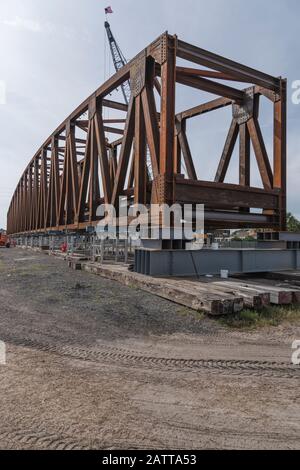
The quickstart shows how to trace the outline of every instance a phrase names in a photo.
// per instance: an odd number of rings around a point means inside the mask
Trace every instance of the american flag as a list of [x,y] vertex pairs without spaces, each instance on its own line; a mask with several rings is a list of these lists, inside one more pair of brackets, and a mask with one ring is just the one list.
[[112,6],[109,6],[105,8],[105,14],[112,14],[113,12],[112,8],[110,7]]

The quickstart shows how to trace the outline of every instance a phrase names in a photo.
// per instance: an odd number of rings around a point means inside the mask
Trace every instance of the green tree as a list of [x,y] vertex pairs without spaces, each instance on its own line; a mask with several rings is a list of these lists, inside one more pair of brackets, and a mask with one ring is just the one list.
[[287,214],[287,230],[290,232],[300,232],[300,221],[289,212]]

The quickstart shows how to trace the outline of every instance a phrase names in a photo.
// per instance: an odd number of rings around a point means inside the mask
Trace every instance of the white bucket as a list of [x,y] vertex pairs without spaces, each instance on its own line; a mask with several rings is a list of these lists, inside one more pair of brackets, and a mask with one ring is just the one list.
[[229,271],[227,270],[221,269],[220,272],[220,277],[223,279],[227,279],[229,275]]
[[218,250],[219,248],[219,244],[217,242],[213,242],[211,245],[211,249],[214,250]]

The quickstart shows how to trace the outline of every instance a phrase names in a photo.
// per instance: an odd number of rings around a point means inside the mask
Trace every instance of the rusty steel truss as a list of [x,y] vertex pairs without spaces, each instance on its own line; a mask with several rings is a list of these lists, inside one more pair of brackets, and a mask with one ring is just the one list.
[[[97,224],[96,208],[103,202],[118,205],[119,196],[125,195],[132,201],[148,205],[152,203],[204,203],[206,228],[266,227],[285,230],[286,218],[286,80],[274,77],[184,42],[165,32],[108,80],[80,105],[49,137],[30,161],[17,186],[9,207],[7,225],[8,233],[12,234],[84,229]],[[214,180],[210,182],[198,178],[186,132],[186,122],[192,118],[228,106],[232,106],[232,120]],[[176,83],[214,94],[219,97],[179,113],[175,112]],[[273,164],[269,161],[259,122],[259,103],[261,95],[271,101],[274,109]],[[239,136],[239,184],[228,184],[224,182],[229,163]],[[131,85],[131,98],[128,106],[110,99],[109,95],[128,79]],[[250,142],[252,145],[264,187],[259,188],[250,186]],[[123,114],[119,119],[104,119],[102,110],[106,107],[118,110]],[[245,83],[248,87],[241,90],[223,83],[227,81]],[[178,58],[193,63],[193,67],[178,66]],[[108,142],[107,133],[118,135],[118,140]],[[201,155],[201,165],[204,166],[211,155]],[[147,145],[151,159],[151,172],[147,164]]]

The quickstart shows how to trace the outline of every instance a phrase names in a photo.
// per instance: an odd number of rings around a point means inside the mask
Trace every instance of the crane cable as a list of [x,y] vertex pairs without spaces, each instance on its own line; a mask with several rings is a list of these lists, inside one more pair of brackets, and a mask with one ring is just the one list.
[[[103,82],[104,84],[107,78],[107,51],[106,38],[105,29],[104,31],[104,65],[103,78]],[[105,107],[102,109],[103,115],[104,120],[106,118],[105,113],[106,115],[106,109]]]
[[[111,67],[112,59],[110,53],[110,51],[107,45],[107,42],[106,31],[104,28],[104,83],[110,78],[111,74]],[[103,119],[109,119],[110,115],[110,109],[104,107],[103,110]],[[108,18],[107,14],[106,13],[106,22]]]

